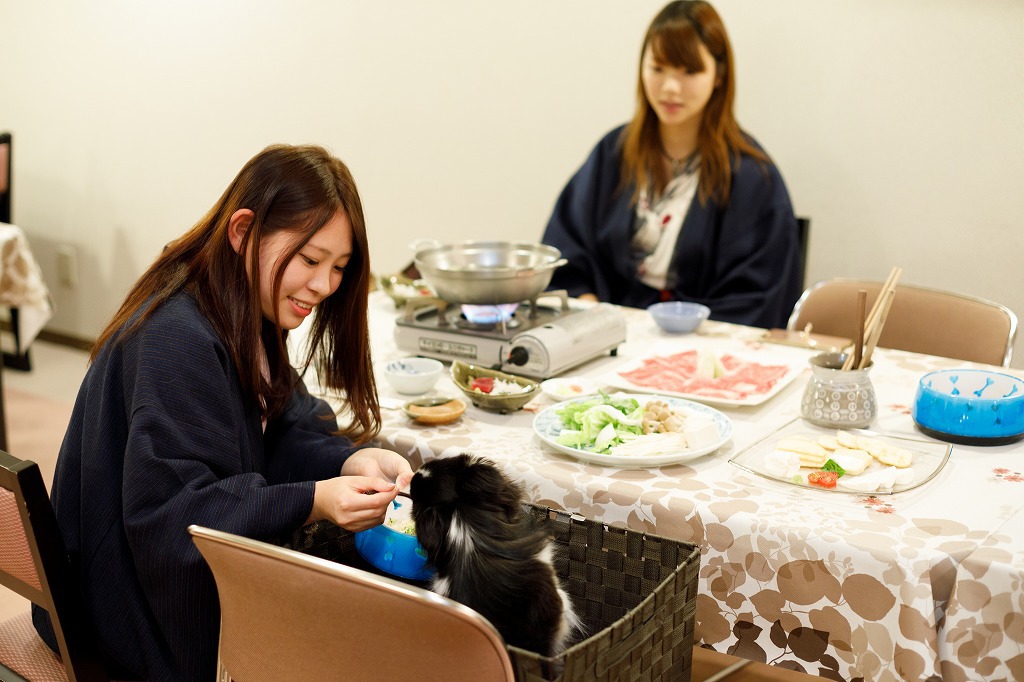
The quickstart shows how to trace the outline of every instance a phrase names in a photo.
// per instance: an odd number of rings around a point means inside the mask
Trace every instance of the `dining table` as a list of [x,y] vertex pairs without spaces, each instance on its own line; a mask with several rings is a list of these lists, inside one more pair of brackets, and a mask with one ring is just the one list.
[[[645,310],[619,308],[626,321],[626,339],[617,349],[561,373],[591,380],[607,393],[623,390],[620,373],[651,357],[688,351],[737,356],[758,364],[790,367],[785,380],[764,399],[734,404],[702,400],[727,417],[729,439],[706,455],[653,466],[612,466],[585,460],[552,446],[535,424],[559,403],[544,393],[519,410],[503,414],[474,406],[445,374],[430,393],[463,398],[469,405],[460,419],[446,425],[421,425],[395,407],[412,397],[398,394],[383,380],[383,364],[410,354],[397,346],[394,334],[399,307],[379,290],[369,296],[370,343],[383,415],[378,443],[407,457],[415,469],[426,460],[467,452],[490,459],[521,485],[529,502],[554,507],[617,526],[692,543],[701,550],[696,616],[696,643],[704,648],[837,680],[1022,680],[1024,615],[1024,480],[1020,464],[1024,443],[971,447],[929,438],[915,427],[911,410],[920,378],[931,371],[981,365],[890,349],[876,348],[870,373],[878,410],[867,434],[899,439],[936,455],[934,470],[917,487],[890,494],[825,490],[765,476],[745,464],[750,453],[781,435],[812,428],[801,420],[801,400],[811,374],[809,362],[820,350],[764,342],[765,330],[710,320],[688,335],[661,331]],[[303,376],[309,388],[342,412],[345,400],[322,386],[311,369]],[[293,359],[301,358],[304,339],[302,327],[292,335]],[[571,300],[574,309],[592,304]],[[1019,370],[998,368],[1020,377]]]
[[[947,680],[1024,680],[1024,512],[1019,510],[958,564],[940,639],[943,676]],[[1024,466],[1001,467],[991,470],[992,479],[1012,484],[1024,483]]]
[[[13,353],[4,353],[4,359],[9,364],[27,369],[27,349],[53,315],[53,308],[49,291],[43,279],[39,265],[31,250],[26,235],[20,227],[0,221],[0,305],[12,311],[12,327],[17,324],[15,331],[15,348]],[[2,384],[0,379],[0,449],[6,449],[6,425],[3,407]]]
[[52,299],[48,288],[43,279],[41,269],[31,249],[24,231],[16,225],[0,222],[0,305],[19,310],[19,335],[17,353],[28,348],[53,315]]

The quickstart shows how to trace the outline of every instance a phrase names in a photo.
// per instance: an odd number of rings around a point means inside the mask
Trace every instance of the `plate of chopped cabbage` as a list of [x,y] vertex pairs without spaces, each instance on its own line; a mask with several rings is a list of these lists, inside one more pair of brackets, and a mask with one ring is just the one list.
[[534,431],[542,442],[558,451],[588,462],[626,468],[641,468],[686,462],[711,453],[723,446],[732,437],[733,427],[728,417],[714,408],[688,400],[660,395],[615,393],[610,395],[602,392],[596,396],[564,402],[549,407],[539,413],[534,420]]

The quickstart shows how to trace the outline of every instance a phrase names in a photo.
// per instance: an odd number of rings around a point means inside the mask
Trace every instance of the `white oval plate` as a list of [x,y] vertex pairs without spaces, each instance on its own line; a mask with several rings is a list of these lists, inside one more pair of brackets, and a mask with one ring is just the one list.
[[562,401],[592,396],[598,394],[598,386],[596,382],[586,377],[559,377],[543,381],[540,385],[543,393],[553,400]]
[[641,406],[652,400],[660,400],[674,407],[678,407],[708,415],[714,420],[719,432],[719,439],[714,443],[702,448],[681,450],[655,455],[631,456],[596,453],[559,444],[556,440],[563,427],[560,416],[556,412],[572,402],[581,402],[590,398],[577,399],[550,406],[539,413],[534,420],[534,431],[545,444],[558,451],[584,461],[604,465],[625,468],[639,468],[654,467],[685,462],[698,458],[713,452],[726,443],[732,437],[733,427],[728,417],[720,411],[706,405],[683,399],[660,395],[640,394],[616,394],[635,399]]
[[725,406],[749,406],[760,405],[777,394],[803,372],[807,365],[807,357],[805,353],[797,357],[787,353],[780,353],[775,348],[770,352],[751,354],[727,351],[739,361],[741,366],[773,365],[785,367],[784,373],[767,388],[753,388],[745,397],[727,397],[711,386],[690,392],[679,392],[636,384],[621,375],[642,367],[648,362],[658,357],[665,359],[670,355],[696,351],[696,348],[682,351],[655,353],[647,357],[635,359],[601,377],[601,381],[620,390],[639,393],[650,393],[699,401],[703,403]]

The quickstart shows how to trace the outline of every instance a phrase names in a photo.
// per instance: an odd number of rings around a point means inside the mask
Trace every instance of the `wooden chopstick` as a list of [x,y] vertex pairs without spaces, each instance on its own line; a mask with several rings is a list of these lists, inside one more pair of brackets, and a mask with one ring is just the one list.
[[[903,272],[901,267],[893,267],[890,272],[883,286],[875,300],[865,320],[860,314],[861,310],[858,306],[857,336],[861,343],[870,344],[870,340],[874,338],[876,344],[884,322],[883,308],[887,316],[887,305],[891,307],[891,299],[894,295],[896,286]],[[841,369],[847,371],[855,368],[860,369],[866,366],[864,351],[862,347],[860,353],[855,352],[848,355]],[[873,352],[873,343],[870,348]],[[862,293],[858,290],[858,296]]]
[[867,291],[862,289],[858,291],[857,312],[857,321],[858,325],[855,343],[855,348],[853,358],[853,364],[859,366],[863,356],[864,344],[864,326],[866,322],[866,305]]
[[872,330],[863,357],[858,365],[858,369],[865,369],[870,363],[873,352],[880,336],[895,295],[895,287],[887,292],[886,299],[875,326]]
[[898,267],[893,267],[888,277],[874,302],[865,324],[865,333],[874,327],[877,323],[879,313],[888,292],[895,289],[897,283],[902,274],[902,268]]

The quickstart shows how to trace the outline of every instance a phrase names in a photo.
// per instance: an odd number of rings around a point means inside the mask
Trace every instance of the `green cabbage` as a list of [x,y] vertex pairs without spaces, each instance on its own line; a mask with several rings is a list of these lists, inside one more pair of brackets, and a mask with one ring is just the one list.
[[635,399],[618,396],[613,397],[602,392],[599,397],[583,401],[571,403],[556,411],[561,420],[563,428],[556,440],[560,445],[601,453],[606,453],[619,444],[630,441],[642,434],[641,420],[644,410]]

